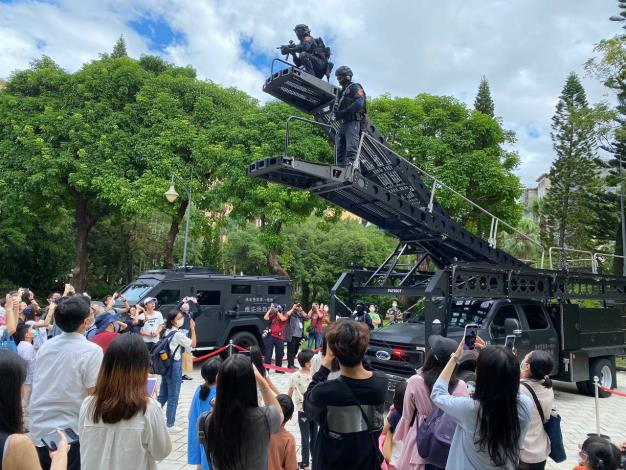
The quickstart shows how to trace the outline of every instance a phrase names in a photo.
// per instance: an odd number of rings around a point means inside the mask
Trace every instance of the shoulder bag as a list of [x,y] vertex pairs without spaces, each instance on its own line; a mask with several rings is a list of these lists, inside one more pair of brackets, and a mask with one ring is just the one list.
[[551,411],[549,419],[546,421],[541,405],[534,391],[530,385],[524,382],[519,382],[527,388],[533,399],[544,427],[545,432],[548,436],[550,444],[550,452],[549,457],[553,460],[558,463],[562,462],[566,460],[566,455],[563,443],[563,438],[561,428],[561,416],[553,409]]

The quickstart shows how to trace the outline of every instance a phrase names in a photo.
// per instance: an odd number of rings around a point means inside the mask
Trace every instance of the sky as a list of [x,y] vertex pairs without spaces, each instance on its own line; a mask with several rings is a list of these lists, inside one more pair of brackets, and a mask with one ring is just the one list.
[[513,147],[522,158],[517,173],[525,186],[533,186],[540,175],[548,170],[555,156],[550,137],[551,118],[567,75],[572,71],[579,74],[591,103],[612,100],[607,90],[593,78],[585,76],[583,63],[593,55],[594,44],[621,31],[618,24],[608,21],[608,17],[618,13],[617,2],[613,0],[372,0],[341,2],[334,0],[316,0],[315,4],[283,0],[0,0],[0,78],[7,78],[12,71],[26,68],[31,60],[45,54],[69,71],[75,71],[85,62],[96,59],[101,52],[109,52],[120,34],[125,38],[129,55],[156,54],[177,65],[195,67],[200,77],[227,86],[235,86],[264,101],[270,98],[261,91],[277,46],[295,38],[292,30],[295,24],[305,23],[332,48],[335,65],[349,65],[369,96],[388,93],[394,96],[414,96],[422,92],[452,96],[472,106],[481,76],[487,76],[498,115],[506,128],[515,131],[518,140]]

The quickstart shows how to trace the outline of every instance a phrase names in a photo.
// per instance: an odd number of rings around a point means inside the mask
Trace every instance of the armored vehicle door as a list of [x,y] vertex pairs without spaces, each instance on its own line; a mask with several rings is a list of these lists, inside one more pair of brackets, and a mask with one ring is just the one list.
[[[507,334],[513,334],[513,331],[508,331],[504,324],[511,325],[506,320],[510,319],[515,321],[517,328],[514,329],[518,331],[522,329],[522,325],[519,314],[515,306],[510,303],[497,303],[490,317],[489,329],[491,337],[491,343],[497,345],[504,345]],[[531,349],[531,345],[527,334],[521,333],[515,340],[515,350],[517,357],[521,360]]]
[[211,280],[201,281],[195,281],[195,295],[202,310],[202,314],[195,319],[196,325],[197,348],[216,346],[221,339],[228,322],[223,305],[225,301],[226,289],[229,285],[228,281],[220,280]]
[[157,285],[154,291],[149,295],[157,298],[157,310],[160,311],[165,319],[167,315],[171,310],[176,308],[178,303],[184,296],[189,295],[189,290],[185,288],[185,281],[170,281],[166,282],[162,282]]
[[[558,339],[556,331],[552,325],[543,306],[535,303],[527,304],[522,303],[517,305],[518,310],[522,321],[522,335],[516,342],[520,340],[529,342],[529,351],[536,350],[544,350],[549,352],[554,362],[553,374],[558,371],[559,357]],[[521,361],[523,357],[518,355]]]

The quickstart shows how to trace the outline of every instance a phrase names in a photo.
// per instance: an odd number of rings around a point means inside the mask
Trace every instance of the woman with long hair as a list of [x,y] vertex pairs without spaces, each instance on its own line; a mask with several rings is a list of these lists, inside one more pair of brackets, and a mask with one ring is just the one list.
[[486,347],[482,339],[477,338],[476,344],[480,349],[476,365],[476,385],[473,397],[454,397],[449,394],[449,383],[454,370],[464,353],[464,339],[460,342],[456,352],[451,355],[447,364],[434,384],[431,396],[432,401],[457,423],[449,454],[446,469],[484,470],[515,469],[519,460],[520,448],[530,421],[532,401],[526,396],[519,394],[520,370],[519,361],[509,348],[498,346]]
[[[283,421],[282,409],[267,382],[247,356],[238,354],[230,357],[223,363],[218,376],[216,401],[212,412],[205,422],[206,452],[210,456],[214,470],[255,470],[268,468],[268,450],[271,434],[278,432]],[[256,393],[257,385],[263,396],[263,400],[268,406],[259,407]]]
[[[416,443],[417,430],[426,416],[430,413],[434,406],[430,397],[434,383],[447,363],[451,354],[457,349],[457,344],[454,340],[437,335],[429,337],[430,350],[427,354],[422,368],[408,380],[404,397],[402,416],[394,434],[394,441],[402,442],[402,449],[396,465],[397,469],[410,470],[432,470],[438,468],[424,462],[423,458],[419,454]],[[457,379],[456,368],[452,372],[448,386],[448,392],[455,396],[468,396],[468,391],[465,382]]]
[[[2,468],[14,470],[37,470],[41,469],[37,452],[31,440],[24,432],[22,409],[22,388],[27,376],[25,362],[15,353],[4,348],[0,353],[0,400],[0,457],[2,464]],[[59,432],[60,436],[56,451],[52,456],[51,470],[59,470],[67,468],[69,446],[65,437]]]
[[[521,383],[520,392],[533,400],[534,405],[531,412],[531,420],[520,453],[520,462],[517,470],[544,470],[550,451],[550,442],[547,434],[544,429],[544,421],[548,419],[554,404],[554,394],[549,376],[553,370],[554,362],[549,352],[541,350],[536,350],[528,353],[521,362],[520,369]],[[541,410],[536,407],[538,402]]]
[[195,322],[190,320],[191,338],[183,331],[178,330],[183,327],[184,321],[183,314],[180,310],[174,309],[168,313],[165,323],[165,329],[162,334],[162,338],[166,338],[171,337],[169,345],[171,357],[171,366],[166,374],[162,375],[162,379],[157,399],[162,407],[167,404],[166,415],[166,419],[168,430],[173,433],[178,433],[183,431],[183,429],[175,425],[175,421],[182,379],[182,352],[191,352],[191,350],[196,344]]
[[189,464],[196,465],[197,470],[209,470],[210,468],[206,454],[198,439],[198,419],[203,413],[207,413],[212,410],[216,393],[216,389],[217,377],[223,361],[218,357],[214,357],[204,362],[201,368],[201,375],[204,380],[203,384],[197,387],[192,400],[189,413],[187,446],[188,452],[187,459]]
[[150,470],[158,468],[156,462],[165,458],[171,451],[171,442],[163,418],[163,413],[158,403],[147,395],[147,382],[150,363],[148,353],[143,341],[139,335],[119,335],[112,341],[104,355],[93,395],[88,397],[83,401],[79,416],[79,426],[81,461],[82,468],[115,470],[117,469]]
[[[264,366],[264,357],[260,347],[256,346],[251,346],[249,350],[249,356],[253,365],[255,366],[257,370],[263,377],[267,381],[268,385],[274,394],[276,395],[280,394],[280,392],[271,379],[268,372]],[[260,405],[264,404],[262,395],[260,391],[261,390],[257,390],[257,398]]]

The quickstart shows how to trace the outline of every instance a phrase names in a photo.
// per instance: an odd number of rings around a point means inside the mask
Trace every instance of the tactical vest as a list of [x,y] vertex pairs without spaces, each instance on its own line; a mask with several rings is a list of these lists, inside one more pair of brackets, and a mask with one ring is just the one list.
[[352,82],[348,85],[345,90],[342,91],[339,103],[339,110],[343,110],[350,106],[357,100],[357,96],[351,96],[352,87],[356,85],[362,89],[364,94],[364,105],[363,109],[356,113],[353,113],[345,117],[346,120],[351,121],[359,121],[363,120],[367,111],[367,100],[365,92],[363,88],[360,84]]

